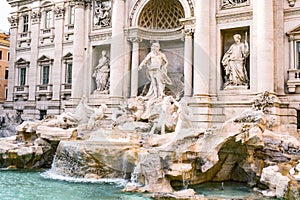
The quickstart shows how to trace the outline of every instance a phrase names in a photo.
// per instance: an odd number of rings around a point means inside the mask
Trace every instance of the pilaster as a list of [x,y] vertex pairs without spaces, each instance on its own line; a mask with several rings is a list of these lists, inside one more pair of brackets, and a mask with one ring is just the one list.
[[85,37],[85,21],[84,8],[85,4],[84,1],[76,0],[75,3],[75,15],[74,30],[73,51],[73,60],[72,81],[72,93],[71,98],[73,99],[77,99],[77,100],[81,98],[83,94],[83,85],[82,83],[83,79],[84,67],[84,59]]
[[110,82],[110,95],[114,97],[120,97],[124,95],[123,90],[124,73],[125,55],[124,56],[125,48],[125,44],[124,27],[125,5],[124,0],[114,0],[113,2],[112,17],[112,29],[111,52],[111,65],[110,80],[115,80]]
[[210,48],[210,36],[209,38],[210,32],[210,1],[200,0],[195,1],[195,14],[196,18],[194,38],[194,68],[193,72],[194,76],[193,82],[194,92],[194,96],[208,96],[209,89],[210,65],[210,54],[209,56]]
[[64,20],[63,22],[65,10],[66,9],[62,6],[58,6],[54,8],[55,20],[55,28],[54,49],[54,62],[52,70],[52,83],[53,85],[52,90],[53,88],[52,100],[60,100],[61,81],[61,68],[65,66],[62,65],[63,50],[63,46],[62,44],[63,38]]
[[274,92],[274,62],[275,58],[274,53],[274,21],[273,6],[274,0],[263,0],[265,1],[257,0],[253,0],[253,12],[254,34],[254,40],[256,49],[256,53],[257,81],[256,80],[257,86],[257,93],[262,92],[267,90],[273,92]]

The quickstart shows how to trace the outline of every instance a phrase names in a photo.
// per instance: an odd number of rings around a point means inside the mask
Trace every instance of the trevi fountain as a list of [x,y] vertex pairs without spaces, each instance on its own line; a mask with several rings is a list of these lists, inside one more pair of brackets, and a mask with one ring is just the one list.
[[[276,198],[299,199],[300,164],[299,157],[300,138],[296,133],[286,132],[277,133],[278,125],[273,114],[279,99],[270,92],[266,91],[251,99],[252,106],[219,126],[208,128],[197,128],[193,126],[192,119],[193,115],[188,100],[179,92],[166,91],[165,86],[173,83],[167,72],[168,59],[160,50],[159,42],[154,42],[149,53],[139,65],[139,70],[146,68],[149,83],[142,95],[127,100],[114,110],[105,104],[94,106],[88,104],[88,98],[83,96],[76,109],[66,111],[59,115],[48,115],[42,120],[23,120],[19,117],[7,114],[2,116],[0,147],[0,170],[1,190],[0,199],[245,199],[255,199]],[[104,50],[93,75],[97,86],[94,95],[107,94],[109,71],[109,60]],[[235,70],[235,76],[229,68],[235,66],[228,57],[227,52],[222,60],[227,69],[226,73],[227,87],[242,86],[247,83],[247,77],[243,70]],[[237,45],[243,45],[243,54],[248,55],[246,42],[240,44],[240,35],[234,35],[236,43],[229,49],[234,52]],[[240,189],[243,194],[233,194]]]

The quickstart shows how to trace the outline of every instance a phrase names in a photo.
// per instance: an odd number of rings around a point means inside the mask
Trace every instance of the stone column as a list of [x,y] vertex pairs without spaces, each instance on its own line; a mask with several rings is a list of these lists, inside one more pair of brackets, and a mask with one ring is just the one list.
[[139,57],[139,42],[143,41],[142,40],[142,39],[135,37],[133,38],[129,38],[129,39],[132,43],[132,50],[131,67],[131,97],[136,97],[138,94],[138,75]]
[[125,44],[124,27],[125,5],[124,0],[113,0],[112,17],[112,29],[111,52],[111,56],[110,61],[111,59],[110,72],[110,95],[113,97],[122,97],[124,93],[123,92],[124,69],[125,61]]
[[193,92],[192,90],[193,88],[193,38],[194,28],[186,26],[184,32],[185,33],[184,40],[184,96],[192,96]]
[[38,60],[38,56],[39,48],[38,50],[39,43],[39,39],[38,35],[40,34],[40,19],[41,15],[40,11],[34,11],[31,16],[32,25],[31,26],[31,46],[30,44],[31,49],[30,56],[31,54],[31,58],[30,67],[26,70],[28,70],[28,77],[27,75],[28,80],[26,80],[28,85],[29,96],[28,97],[28,101],[34,102],[36,97],[36,85],[39,84],[37,78],[37,71],[39,68],[36,61]]
[[74,30],[73,51],[73,60],[72,81],[72,93],[71,98],[74,99],[79,99],[82,97],[83,93],[84,61],[85,36],[85,19],[84,10],[85,2],[82,0],[76,0],[75,3],[75,15]]
[[11,102],[13,102],[13,95],[14,91],[15,81],[18,77],[16,77],[16,71],[17,69],[15,68],[16,54],[17,41],[18,29],[18,17],[16,16],[11,16],[9,19],[10,25],[11,23],[10,32],[10,54],[9,69],[8,86],[7,84],[8,90],[8,91],[6,103]]
[[64,26],[63,19],[65,11],[65,8],[61,7],[56,7],[54,11],[55,15],[55,34],[54,43],[55,47],[54,52],[54,63],[52,67],[52,83],[53,85],[52,89],[53,91],[52,100],[56,101],[60,101],[61,81],[61,68],[65,66],[63,64],[62,66],[63,48],[62,44],[63,38],[63,32]]
[[[257,87],[257,92],[262,92],[266,90],[270,91],[274,91],[274,58],[275,60],[274,53],[274,27],[273,4],[273,0],[253,0],[253,9],[254,39],[255,37],[253,46],[256,47],[256,62],[257,72],[256,77]],[[250,78],[255,78],[254,76]]]
[[195,12],[196,18],[194,38],[194,71],[193,69],[194,77],[194,96],[208,96],[209,88],[209,81],[210,73],[209,75],[210,67],[210,58],[209,54],[210,50],[210,36],[209,38],[210,32],[210,1],[201,0],[197,0],[195,3]]

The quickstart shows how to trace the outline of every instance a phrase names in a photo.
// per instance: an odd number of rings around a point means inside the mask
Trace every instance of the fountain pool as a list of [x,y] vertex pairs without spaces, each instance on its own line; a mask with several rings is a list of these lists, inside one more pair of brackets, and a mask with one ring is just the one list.
[[141,194],[125,193],[121,192],[124,186],[124,181],[111,179],[111,180],[90,181],[83,179],[72,179],[64,180],[59,177],[52,176],[41,170],[14,170],[2,169],[0,172],[0,200],[35,200],[39,199],[48,200],[64,200],[68,199],[77,200],[122,200],[146,200],[151,198]]

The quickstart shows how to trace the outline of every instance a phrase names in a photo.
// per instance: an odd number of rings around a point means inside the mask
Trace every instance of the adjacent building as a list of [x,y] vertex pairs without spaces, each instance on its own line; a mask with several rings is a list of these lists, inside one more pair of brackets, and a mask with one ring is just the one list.
[[5,101],[7,97],[8,90],[7,86],[8,82],[9,62],[10,52],[10,47],[9,34],[4,32],[0,32],[0,102],[2,105]]
[[[209,127],[220,124],[241,112],[244,108],[249,108],[254,96],[267,90],[277,96],[276,107],[273,111],[274,125],[282,124],[291,129],[296,130],[300,107],[300,0],[98,0],[7,0],[12,8],[10,23],[11,42],[8,93],[5,109],[6,112],[18,112],[27,117],[39,118],[47,114],[59,114],[65,109],[73,109],[84,95],[91,106],[106,103],[110,109],[115,109],[127,99],[143,94],[148,81],[145,70],[138,70],[138,66],[150,50],[152,42],[159,42],[162,51],[169,61],[168,74],[173,84],[166,86],[168,94],[178,98],[184,96],[193,112],[195,125]],[[109,75],[104,87],[98,87],[95,70],[103,51],[107,52],[109,63]]]

